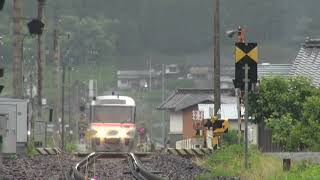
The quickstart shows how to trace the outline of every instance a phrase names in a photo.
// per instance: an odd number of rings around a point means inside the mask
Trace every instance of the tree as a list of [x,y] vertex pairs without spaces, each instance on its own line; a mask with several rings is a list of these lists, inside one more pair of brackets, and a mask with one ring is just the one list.
[[85,63],[104,61],[109,60],[114,55],[116,46],[117,37],[115,33],[114,34],[113,29],[117,24],[119,22],[108,19],[101,17],[95,19],[88,17],[80,19],[79,17],[73,16],[63,16],[61,19],[61,24],[62,32],[69,34],[69,39],[62,40],[61,48],[69,52],[65,52],[68,56],[72,56],[77,63]]
[[320,116],[320,104],[319,91],[316,87],[312,86],[311,80],[305,77],[297,76],[293,77],[286,79],[282,77],[270,77],[262,80],[257,92],[250,94],[250,112],[255,118],[254,122],[261,123],[265,123],[267,127],[271,129],[274,142],[281,144],[285,150],[298,150],[307,149],[314,150],[319,148],[319,144]]

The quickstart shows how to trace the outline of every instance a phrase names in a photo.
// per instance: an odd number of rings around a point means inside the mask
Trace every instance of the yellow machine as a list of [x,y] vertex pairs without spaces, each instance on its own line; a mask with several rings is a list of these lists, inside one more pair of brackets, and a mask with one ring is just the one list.
[[[218,148],[220,144],[220,142],[219,140],[221,135],[228,132],[229,124],[229,123],[228,119],[223,120],[219,120],[216,116],[212,116],[210,120],[209,119],[205,125],[207,128],[207,132],[205,133],[205,137],[207,146],[211,146],[214,148]],[[211,138],[211,142],[210,140]]]

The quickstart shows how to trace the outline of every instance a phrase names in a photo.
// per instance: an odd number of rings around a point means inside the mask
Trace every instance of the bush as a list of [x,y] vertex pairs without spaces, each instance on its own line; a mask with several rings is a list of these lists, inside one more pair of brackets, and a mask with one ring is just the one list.
[[238,142],[238,131],[236,130],[229,130],[229,131],[221,136],[221,141],[223,146],[226,145],[230,145],[239,143]]

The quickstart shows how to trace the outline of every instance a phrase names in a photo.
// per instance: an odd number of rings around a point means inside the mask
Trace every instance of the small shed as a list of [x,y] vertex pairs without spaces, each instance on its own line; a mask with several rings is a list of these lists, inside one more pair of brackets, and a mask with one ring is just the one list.
[[27,113],[28,101],[23,99],[4,98],[0,98],[0,126],[1,146],[0,153],[14,153],[22,151],[26,148],[27,142],[28,132],[27,134],[28,128]]

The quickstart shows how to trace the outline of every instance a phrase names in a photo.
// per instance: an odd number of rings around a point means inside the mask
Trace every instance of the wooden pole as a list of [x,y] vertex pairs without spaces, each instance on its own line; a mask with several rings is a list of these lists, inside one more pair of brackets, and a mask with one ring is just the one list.
[[22,53],[21,55],[22,49],[22,40],[23,36],[21,32],[22,28],[21,19],[22,21],[22,5],[23,0],[13,0],[13,77],[12,81],[14,97],[18,98],[22,98],[23,97],[22,86],[23,82],[22,81]]
[[219,1],[221,0],[214,0],[214,10],[215,8],[214,15],[214,60],[213,58],[214,64],[214,109],[214,113],[216,116],[220,108],[221,103],[220,84],[220,11],[220,5]]

